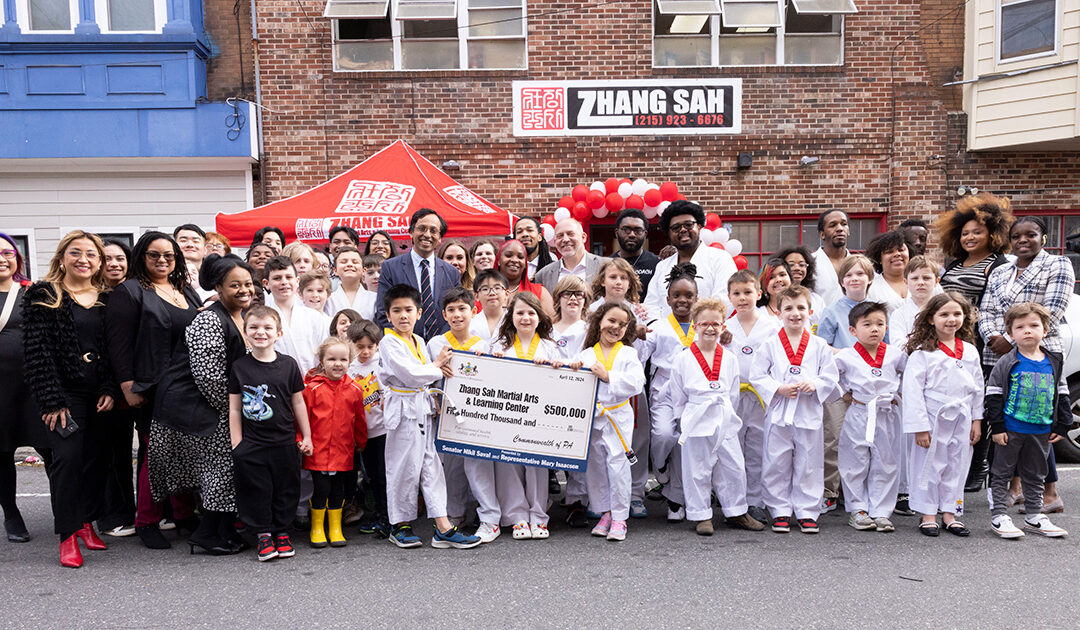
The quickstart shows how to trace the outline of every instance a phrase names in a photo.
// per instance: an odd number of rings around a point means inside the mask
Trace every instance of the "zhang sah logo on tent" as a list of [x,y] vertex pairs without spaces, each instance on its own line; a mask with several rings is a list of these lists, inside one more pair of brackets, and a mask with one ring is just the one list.
[[338,214],[375,213],[403,215],[407,212],[416,190],[415,186],[390,182],[382,182],[362,180],[352,180],[335,210]]

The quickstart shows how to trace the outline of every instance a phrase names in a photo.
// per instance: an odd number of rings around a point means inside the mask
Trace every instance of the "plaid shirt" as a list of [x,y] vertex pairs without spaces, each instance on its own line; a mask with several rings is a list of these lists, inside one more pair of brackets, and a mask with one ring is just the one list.
[[[1005,313],[1011,306],[1026,302],[1033,302],[1044,305],[1051,313],[1051,327],[1043,343],[1046,348],[1059,353],[1063,351],[1058,324],[1062,319],[1074,289],[1075,277],[1071,264],[1065,256],[1051,255],[1043,249],[1009,286],[1009,281],[1017,271],[1015,261],[1010,261],[996,268],[989,276],[980,309],[978,327],[980,335],[987,341],[998,334],[1009,338],[1005,326]],[[982,360],[983,365],[992,367],[999,357],[988,345],[983,349]]]

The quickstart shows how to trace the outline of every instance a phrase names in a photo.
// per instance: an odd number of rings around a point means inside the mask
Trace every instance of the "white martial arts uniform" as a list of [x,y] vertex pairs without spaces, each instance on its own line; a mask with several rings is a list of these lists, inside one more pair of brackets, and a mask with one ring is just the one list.
[[[922,309],[913,302],[910,293],[902,305],[889,315],[888,330],[886,339],[890,345],[895,345],[901,352],[913,327],[915,318]],[[902,428],[898,439],[901,445],[901,452],[899,462],[900,476],[898,494],[908,494],[910,486],[908,466],[911,450],[914,444],[914,439],[913,435],[903,433]]]
[[751,383],[750,378],[754,358],[766,340],[777,335],[780,326],[776,318],[759,315],[748,335],[736,317],[727,319],[726,328],[732,335],[732,340],[724,349],[737,354],[740,373],[740,392],[735,405],[736,413],[741,421],[739,436],[746,473],[746,500],[749,505],[764,507],[762,480],[762,463],[764,447],[765,415],[764,403]]
[[[511,526],[520,523],[527,523],[531,525],[548,525],[547,507],[549,495],[548,476],[548,469],[539,467],[499,462],[495,462],[495,489],[502,512],[502,525]],[[519,354],[515,346],[507,347],[498,341],[493,342],[491,353],[500,353],[509,358],[536,360],[562,360],[554,342],[534,336],[534,341],[539,340],[531,357],[529,355],[530,346],[522,346]]]
[[[722,299],[727,304],[727,286],[728,278],[737,271],[732,256],[725,251],[700,243],[689,261],[696,266],[697,276],[696,281],[698,298],[713,297]],[[678,260],[680,254],[676,253],[659,261],[656,266],[646,294],[644,304],[648,310],[650,318],[664,319],[672,311],[666,300],[668,293],[668,276]]]
[[[902,306],[908,298],[900,295],[896,292],[881,274],[876,272],[867,293],[866,301],[885,303],[890,314],[891,314]],[[942,287],[938,283],[932,291],[932,295],[943,293]],[[890,334],[889,340],[894,339]]]
[[[672,365],[670,384],[673,413],[680,419],[681,429],[679,440],[682,450],[682,479],[687,519],[695,522],[712,519],[711,496],[715,491],[725,517],[734,517],[747,513],[745,465],[739,439],[741,422],[733,407],[741,389],[737,355],[718,346],[721,357],[717,378],[710,382],[694,351],[696,347],[679,352]],[[710,353],[701,355],[711,371],[715,366],[715,355]]]
[[[625,440],[631,436],[634,416],[629,400],[643,391],[645,379],[644,370],[633,347],[620,346],[613,350],[614,358],[608,357],[612,366],[608,371],[609,382],[600,381],[597,396],[598,408],[594,411],[587,470],[587,480],[590,510],[597,513],[611,512],[612,520],[624,520],[628,519],[631,488],[630,464],[619,436]],[[587,369],[602,359],[596,355],[600,349],[599,344],[584,350],[575,357]]]
[[293,358],[298,364],[303,375],[318,365],[317,351],[322,342],[330,336],[329,332],[330,320],[327,316],[303,305],[299,299],[294,300],[290,321],[286,319],[273,297],[269,296],[265,305],[278,312],[282,320],[282,336],[275,345],[276,350]]
[[[824,249],[820,247],[812,253],[814,259],[815,267],[814,284],[816,293],[820,294],[826,305],[838,301],[843,294],[837,271]],[[850,251],[845,253],[850,256]]]
[[327,314],[331,316],[346,308],[356,310],[364,319],[373,320],[375,311],[376,293],[365,289],[361,285],[351,303],[343,288],[338,288],[332,292],[327,301]]
[[972,454],[970,435],[972,422],[982,420],[984,388],[980,358],[974,345],[963,341],[962,357],[954,358],[939,349],[931,352],[917,350],[908,357],[903,380],[902,420],[905,434],[929,431],[932,439],[928,449],[913,444],[909,461],[909,503],[912,509],[921,514],[934,514],[941,512],[963,513],[964,486]]
[[492,343],[497,335],[505,315],[499,321],[493,329],[489,329],[486,317],[482,311],[473,316],[470,325],[469,331],[471,335],[479,336],[490,348]]
[[[808,340],[801,366],[792,365],[779,337],[787,332],[781,330],[765,341],[757,352],[751,371],[751,382],[766,405],[766,420],[763,444],[763,460],[762,479],[766,505],[773,517],[794,515],[796,519],[818,519],[824,489],[824,437],[822,404],[834,393],[838,374],[831,350],[823,339],[805,330],[804,335]],[[817,389],[809,394],[799,392],[794,400],[777,394],[779,385],[809,380]],[[798,353],[797,345],[791,351]]]
[[840,385],[836,395],[851,392],[853,400],[845,415],[838,446],[838,465],[847,511],[852,513],[863,511],[873,518],[889,518],[895,506],[899,487],[902,432],[898,396],[907,355],[897,346],[883,344],[885,348],[881,366],[874,367],[853,347],[845,348],[835,355]]
[[651,454],[654,469],[660,469],[666,465],[669,479],[661,491],[666,499],[682,506],[684,502],[682,476],[681,449],[678,444],[679,432],[678,416],[673,410],[673,398],[670,381],[676,358],[691,344],[694,337],[692,329],[684,336],[680,324],[670,315],[655,322],[645,340],[639,343],[639,359],[644,363],[650,359],[652,371],[650,382]]
[[[572,362],[582,350],[583,342],[588,329],[584,320],[579,320],[569,326],[561,333],[553,327],[552,335],[560,360],[567,364]],[[586,477],[586,473],[582,471],[566,471],[565,504],[570,505],[578,501],[584,505],[588,505],[588,495]]]
[[422,491],[430,518],[446,516],[446,487],[443,469],[434,444],[434,406],[429,387],[443,377],[441,370],[432,363],[422,339],[417,335],[413,335],[419,356],[401,339],[388,328],[379,348],[380,359],[379,378],[384,393],[384,418],[387,430],[385,451],[388,513],[390,523],[396,525],[417,519],[417,491]]
[[[471,486],[466,470],[466,461],[472,459],[464,456],[445,453],[440,453],[446,482],[447,504],[447,516],[456,522],[464,519],[466,505],[468,504]],[[463,352],[487,352],[487,345],[479,336],[474,336],[464,344],[459,344],[451,331],[437,335],[430,340],[427,345],[429,356],[434,358],[447,346]],[[478,514],[485,512],[482,502]],[[496,503],[495,510],[499,508]]]

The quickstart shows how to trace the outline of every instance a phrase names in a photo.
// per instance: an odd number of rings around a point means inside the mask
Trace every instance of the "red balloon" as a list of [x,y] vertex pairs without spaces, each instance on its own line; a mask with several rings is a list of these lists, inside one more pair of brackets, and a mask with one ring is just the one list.
[[722,223],[720,218],[717,214],[713,213],[706,213],[706,223],[705,227],[710,230],[714,230],[721,227]]
[[685,195],[679,194],[677,195],[676,196],[676,200],[687,200],[687,198]]
[[644,208],[644,201],[642,197],[637,195],[632,195],[627,198],[625,204],[626,208],[634,208],[639,210]]
[[591,211],[584,202],[575,202],[572,212],[573,216],[579,221],[583,222],[593,215]]
[[651,207],[656,207],[660,205],[664,199],[661,192],[656,189],[648,189],[643,196],[643,199],[646,206]]
[[620,182],[618,178],[611,177],[605,180],[605,189],[607,194],[616,193]]
[[606,196],[604,193],[597,190],[590,190],[585,201],[587,206],[591,209],[597,209],[605,205]]
[[723,250],[724,248],[723,244],[718,242],[714,242],[710,244],[710,248],[711,247]]
[[590,190],[587,186],[579,184],[572,189],[572,199],[576,202],[585,202]]
[[738,270],[744,270],[748,268],[748,261],[745,257],[741,255],[734,256],[733,259],[736,266]]
[[624,207],[624,200],[616,191],[606,195],[605,204],[608,210],[613,213],[618,212]]
[[676,184],[672,182],[665,182],[660,185],[659,192],[661,193],[663,200],[671,202],[676,200],[678,195],[678,188]]
[[548,214],[543,218],[542,222],[551,226],[554,228],[557,222],[552,214]]
[[570,196],[565,196],[560,199],[558,203],[558,207],[563,207],[568,209],[572,209],[574,205],[574,199]]

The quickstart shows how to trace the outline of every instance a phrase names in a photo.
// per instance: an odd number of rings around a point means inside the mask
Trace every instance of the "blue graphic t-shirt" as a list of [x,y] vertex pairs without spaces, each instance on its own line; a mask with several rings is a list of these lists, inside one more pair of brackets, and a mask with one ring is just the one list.
[[278,353],[276,358],[269,362],[259,361],[249,354],[235,361],[230,375],[228,388],[229,394],[240,394],[242,403],[241,409],[243,440],[259,445],[270,446],[288,445],[296,442],[296,427],[291,402],[292,395],[304,389],[303,379],[296,361],[291,357]]
[[1040,361],[1034,361],[1017,352],[1019,362],[1010,372],[1008,393],[1004,409],[1005,426],[1007,431],[1028,434],[1040,434],[1049,432],[1053,417],[1053,410],[1057,389],[1051,363],[1046,356]]

